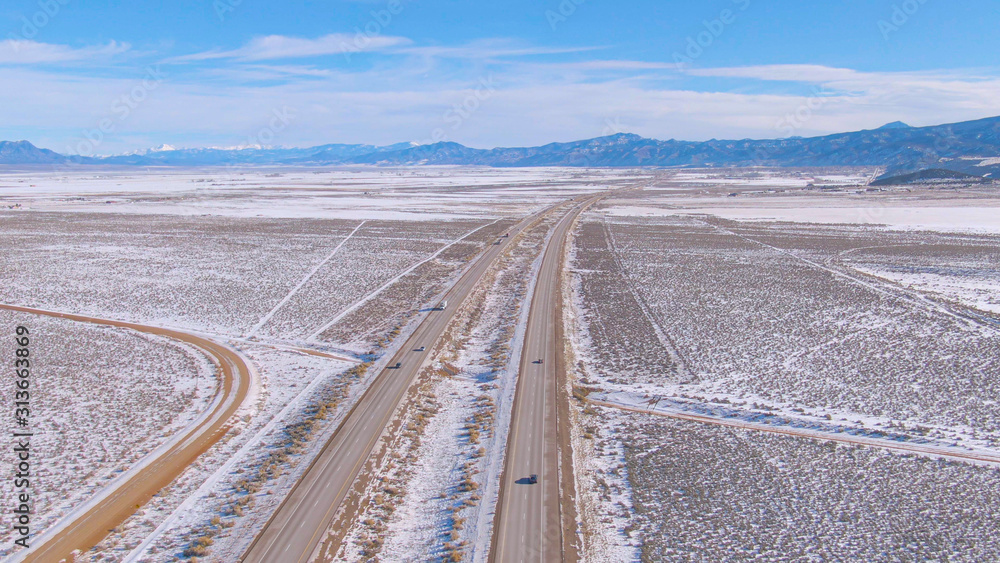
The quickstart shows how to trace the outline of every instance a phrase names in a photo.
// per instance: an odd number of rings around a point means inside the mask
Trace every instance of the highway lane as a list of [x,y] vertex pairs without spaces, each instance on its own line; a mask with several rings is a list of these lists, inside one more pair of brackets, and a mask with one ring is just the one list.
[[[388,368],[381,372],[351,411],[244,555],[242,561],[250,563],[263,562],[297,563],[309,560],[329,528],[363,466],[403,398],[456,312],[486,272],[517,234],[557,207],[553,206],[522,220],[499,245],[490,245],[445,295],[448,305],[444,310],[427,312],[413,334],[387,365],[401,364],[398,369]],[[426,348],[421,353],[414,350],[421,347]]]
[[109,531],[122,523],[155,494],[171,482],[202,454],[226,434],[230,427],[229,421],[248,395],[253,372],[248,361],[233,349],[208,339],[179,331],[132,323],[9,305],[0,305],[0,309],[27,314],[48,316],[86,323],[124,328],[171,338],[193,345],[215,360],[221,368],[221,394],[209,412],[203,414],[197,424],[190,426],[151,454],[156,457],[142,468],[130,471],[118,488],[104,491],[90,500],[73,514],[38,537],[32,539],[32,547],[13,556],[11,561],[37,561],[44,562],[68,560],[75,549],[87,551],[106,537]]
[[[569,232],[577,216],[588,206],[604,196],[599,196],[576,204],[559,222],[545,250],[537,280],[527,327],[497,511],[495,517],[490,560],[500,562],[560,561],[564,559],[560,489],[557,401],[558,369],[561,365],[562,342],[555,337],[559,318],[564,249]],[[529,483],[530,475],[537,475],[537,483]]]

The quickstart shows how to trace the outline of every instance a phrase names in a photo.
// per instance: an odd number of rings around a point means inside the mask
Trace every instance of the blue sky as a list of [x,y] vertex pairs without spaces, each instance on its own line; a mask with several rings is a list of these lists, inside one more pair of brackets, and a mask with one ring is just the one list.
[[996,31],[1000,9],[996,0],[876,0],[845,2],[770,0],[645,1],[551,0],[492,2],[409,0],[272,1],[268,0],[5,0],[0,15],[0,139],[23,139],[63,153],[112,154],[165,144],[181,147],[264,145],[304,146],[335,142],[380,144],[450,140],[478,147],[530,145],[587,138],[623,131],[663,139],[689,139],[803,136],[874,127],[896,120],[923,125],[1000,115],[1000,40]]

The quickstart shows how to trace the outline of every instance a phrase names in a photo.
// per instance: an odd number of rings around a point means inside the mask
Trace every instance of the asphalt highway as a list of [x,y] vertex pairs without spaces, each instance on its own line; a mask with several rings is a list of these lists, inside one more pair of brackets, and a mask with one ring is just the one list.
[[[557,389],[563,344],[555,336],[559,318],[564,248],[571,228],[577,216],[599,197],[577,202],[559,222],[545,250],[534,293],[527,327],[497,512],[495,516],[490,559],[497,562],[564,561],[559,464],[560,453],[557,420]],[[537,482],[531,483],[531,475],[537,476]]]
[[448,304],[444,310],[428,311],[416,330],[373,382],[244,555],[242,561],[249,563],[264,562],[298,563],[309,560],[332,523],[339,508],[401,401],[454,315],[485,273],[519,232],[553,210],[549,208],[521,221],[500,244],[488,246],[444,297]]

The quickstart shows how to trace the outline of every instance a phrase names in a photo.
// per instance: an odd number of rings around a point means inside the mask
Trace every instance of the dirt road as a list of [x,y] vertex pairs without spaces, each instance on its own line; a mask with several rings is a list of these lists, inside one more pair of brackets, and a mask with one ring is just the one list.
[[183,332],[138,324],[1,304],[0,309],[24,314],[41,315],[86,323],[130,329],[182,341],[200,349],[218,364],[221,374],[221,396],[212,409],[201,417],[200,422],[186,429],[183,434],[172,439],[170,446],[161,450],[154,460],[137,470],[118,487],[104,492],[88,501],[85,507],[36,538],[32,538],[30,550],[14,554],[13,561],[54,562],[69,558],[74,550],[88,550],[105,538],[110,531],[123,522],[155,494],[170,483],[229,430],[232,416],[242,404],[248,395],[253,372],[249,364],[240,354],[225,346],[211,340]]

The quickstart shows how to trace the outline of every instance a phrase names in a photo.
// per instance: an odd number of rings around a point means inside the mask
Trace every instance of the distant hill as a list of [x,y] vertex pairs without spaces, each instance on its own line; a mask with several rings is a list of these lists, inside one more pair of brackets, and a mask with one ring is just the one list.
[[887,124],[877,129],[880,130],[903,129],[908,129],[912,127],[907,124],[900,121],[896,121]]
[[41,149],[36,147],[28,141],[20,141],[14,142],[4,141],[0,141],[0,164],[10,165],[25,164],[56,164],[63,163],[67,161],[66,157],[47,149]]
[[904,185],[930,183],[978,183],[991,181],[988,179],[978,176],[956,171],[944,169],[928,169],[912,173],[894,176],[883,177],[870,183],[874,186]]
[[[928,127],[911,127],[901,122],[890,123],[878,129],[814,137],[764,140],[713,140],[702,142],[648,139],[632,134],[620,134],[592,139],[532,147],[477,149],[448,141],[423,146],[407,143],[386,146],[335,144],[306,148],[173,149],[165,146],[144,153],[98,158],[72,158],[75,163],[154,166],[303,165],[476,165],[498,167],[560,166],[569,167],[745,167],[752,166],[785,167],[867,166],[884,168],[886,178],[929,169],[951,170],[981,177],[1000,174],[1000,116],[968,122]],[[20,142],[0,144],[0,164],[18,164],[66,161],[61,155]]]

